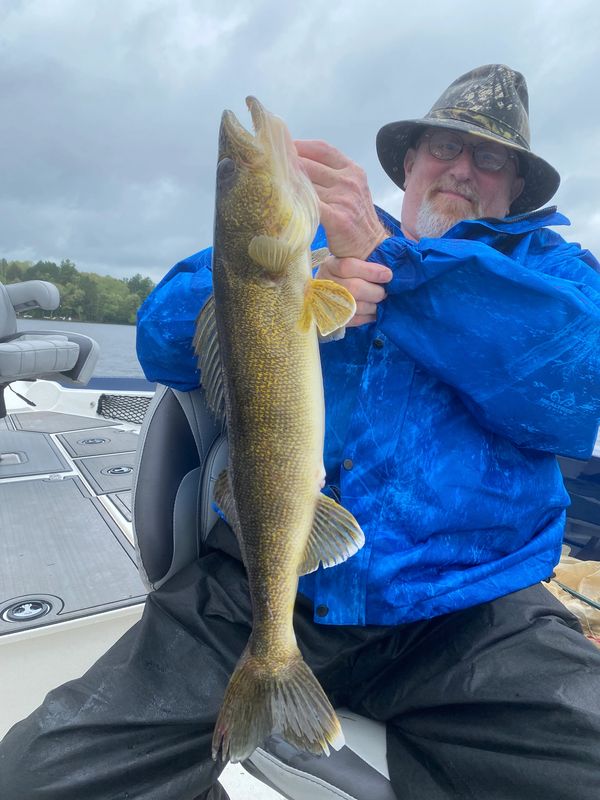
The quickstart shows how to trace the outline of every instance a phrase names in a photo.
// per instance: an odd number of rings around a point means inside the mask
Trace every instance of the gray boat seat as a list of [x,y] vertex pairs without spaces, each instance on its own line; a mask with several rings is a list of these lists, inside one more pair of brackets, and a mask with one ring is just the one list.
[[[140,570],[149,592],[157,588],[198,557],[207,546],[215,546],[240,558],[234,534],[213,509],[213,489],[215,480],[227,463],[227,439],[221,425],[214,420],[206,405],[202,388],[185,394],[159,385],[145,417],[140,436],[133,485],[133,527]],[[346,709],[337,709],[346,739],[346,746],[326,758],[300,752],[279,737],[273,736],[243,764],[250,773],[292,800],[397,800],[390,783],[386,759],[386,725],[359,716]]]
[[93,339],[78,333],[48,330],[17,331],[17,312],[37,307],[47,310],[56,310],[60,301],[59,291],[55,285],[45,281],[34,280],[10,285],[0,284],[0,418],[6,414],[3,396],[4,389],[12,382],[22,380],[34,380],[40,378],[60,378],[79,383],[87,383],[92,375],[99,355],[99,346]]

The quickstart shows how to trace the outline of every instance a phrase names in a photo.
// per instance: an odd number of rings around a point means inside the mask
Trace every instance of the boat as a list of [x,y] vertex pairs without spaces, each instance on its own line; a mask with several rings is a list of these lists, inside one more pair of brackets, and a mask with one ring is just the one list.
[[[98,349],[96,342],[70,333],[17,331],[14,316],[19,307],[58,307],[57,287],[20,284],[18,289],[0,286],[0,644],[0,739],[13,724],[36,708],[51,689],[80,675],[141,617],[146,596],[198,556],[199,550],[218,525],[225,525],[212,508],[212,486],[226,460],[227,438],[208,412],[202,389],[186,393],[136,380],[95,377]],[[242,765],[228,765],[220,779],[233,800],[254,796],[259,800],[286,797],[293,800],[339,797],[348,800],[394,800],[386,760],[385,725],[338,708],[347,745],[327,758],[316,758],[297,751],[274,735]],[[600,560],[600,447],[598,443],[590,461],[560,460],[573,500],[566,536],[573,553]],[[39,350],[38,364],[19,358],[16,372],[9,354],[20,350],[21,355]],[[169,455],[164,455],[163,441],[169,441]]]

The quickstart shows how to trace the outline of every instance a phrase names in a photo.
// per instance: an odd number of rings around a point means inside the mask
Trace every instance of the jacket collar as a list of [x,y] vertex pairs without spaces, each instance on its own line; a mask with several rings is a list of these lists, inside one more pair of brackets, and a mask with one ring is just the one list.
[[443,235],[449,238],[471,238],[476,229],[481,227],[499,233],[513,235],[528,233],[545,226],[570,225],[569,219],[557,211],[556,206],[552,206],[524,214],[507,217],[503,219],[487,218],[461,221]]
[[[487,218],[461,221],[444,234],[442,238],[472,238],[478,229],[482,228],[503,234],[521,234],[530,232],[546,226],[571,225],[570,220],[557,211],[557,206],[550,206],[529,213],[507,217],[503,219]],[[375,206],[380,219],[393,235],[403,235],[399,221],[379,207]]]

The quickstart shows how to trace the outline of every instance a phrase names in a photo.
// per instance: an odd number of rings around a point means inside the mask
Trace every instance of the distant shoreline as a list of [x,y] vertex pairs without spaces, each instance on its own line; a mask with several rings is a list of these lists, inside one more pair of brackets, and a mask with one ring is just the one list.
[[17,314],[17,320],[25,322],[48,322],[66,324],[83,324],[106,325],[120,325],[126,327],[136,327],[136,323],[127,323],[98,321],[89,319],[67,319],[59,317],[43,317],[25,316],[22,314]]
[[[29,261],[10,261],[0,258],[0,284],[11,285],[33,281],[43,281],[51,284],[58,290],[60,301],[56,308],[42,308],[31,304],[21,306],[21,319],[44,319],[66,323],[70,321],[85,324],[110,324],[135,326],[137,311],[156,285],[150,278],[137,274],[130,278],[120,278],[88,272],[80,272],[72,261],[65,259],[58,264],[51,261],[39,261],[34,264]],[[53,315],[49,318],[45,311],[51,311]]]

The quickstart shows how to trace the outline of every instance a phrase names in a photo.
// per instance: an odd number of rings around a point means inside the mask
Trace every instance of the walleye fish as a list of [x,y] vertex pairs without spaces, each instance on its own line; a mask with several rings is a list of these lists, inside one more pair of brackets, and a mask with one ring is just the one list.
[[317,330],[324,336],[346,324],[356,310],[353,296],[335,282],[313,279],[310,248],[319,220],[318,198],[310,181],[301,168],[289,131],[282,120],[268,112],[255,98],[247,97],[256,135],[249,133],[229,110],[223,113],[219,138],[213,260],[213,295],[200,313],[194,342],[208,403],[217,415],[226,419],[229,450],[228,468],[215,481],[215,499],[236,534],[247,572],[253,612],[252,633],[227,688],[213,736],[213,757],[235,762],[245,759],[274,731],[299,748],[319,755],[344,744],[341,727],[331,704],[298,650],[293,627],[293,611],[299,575],[342,562],[363,546],[364,536],[352,514],[320,492],[323,480],[324,403]]

